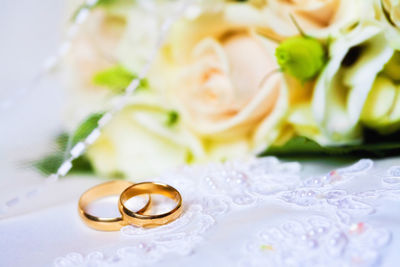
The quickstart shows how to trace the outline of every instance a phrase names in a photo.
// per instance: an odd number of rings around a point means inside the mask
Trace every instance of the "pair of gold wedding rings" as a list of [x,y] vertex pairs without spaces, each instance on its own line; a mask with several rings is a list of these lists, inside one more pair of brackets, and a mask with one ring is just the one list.
[[[91,188],[81,195],[78,205],[78,211],[83,221],[90,227],[97,230],[106,231],[116,231],[129,224],[141,227],[153,227],[166,224],[174,220],[180,216],[182,212],[182,199],[180,193],[174,188],[166,184],[157,183],[153,182],[133,183],[121,180],[117,180],[104,183]],[[121,214],[121,217],[100,217],[90,214],[87,210],[88,206],[93,202],[105,197],[114,195],[119,195],[118,207]],[[160,214],[148,214],[152,201],[151,194],[159,194],[170,198],[176,202],[176,206],[168,212]],[[140,195],[148,195],[147,202],[139,211],[132,211],[126,206],[127,200]]]

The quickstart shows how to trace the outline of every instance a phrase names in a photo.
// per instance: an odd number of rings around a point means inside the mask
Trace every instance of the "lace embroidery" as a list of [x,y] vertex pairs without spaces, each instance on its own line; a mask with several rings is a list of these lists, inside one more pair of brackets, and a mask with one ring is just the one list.
[[269,226],[262,230],[252,241],[248,242],[245,251],[246,256],[240,264],[242,266],[370,266],[379,262],[380,256],[379,252],[390,240],[390,234],[387,230],[380,228],[375,228],[368,224],[362,223],[356,223],[349,226],[345,225],[338,225],[333,223],[334,220],[319,216],[313,216],[300,221],[296,220],[292,220],[285,223],[279,227]]
[[[317,216],[306,218],[300,221],[296,220],[289,221],[280,226],[268,226],[249,242],[246,247],[243,258],[248,260],[240,263],[244,266],[373,266],[380,262],[380,250],[390,242],[391,235],[388,230],[365,223],[356,219],[375,212],[375,207],[371,204],[367,204],[368,200],[384,197],[392,197],[396,190],[386,188],[355,193],[348,193],[347,191],[333,188],[344,182],[349,182],[353,179],[360,178],[372,168],[373,164],[372,160],[362,160],[350,167],[333,171],[323,176],[305,180],[300,188],[290,191],[282,192],[278,197],[284,201],[301,208],[312,207],[317,211],[325,211],[327,217]],[[388,183],[392,186],[392,182],[397,183],[396,176],[400,174],[399,167],[392,167],[382,179],[383,184]]]
[[158,262],[168,253],[186,255],[192,252],[198,243],[202,241],[205,232],[212,227],[223,216],[234,211],[253,207],[259,204],[283,203],[288,209],[305,210],[314,214],[300,218],[294,213],[293,218],[285,221],[280,225],[267,224],[249,239],[242,251],[237,251],[242,254],[241,266],[370,266],[379,263],[381,252],[391,239],[391,235],[388,230],[365,220],[366,216],[373,213],[376,208],[374,201],[379,198],[391,198],[399,200],[400,194],[400,166],[394,166],[382,175],[374,174],[375,182],[380,182],[379,188],[354,192],[343,188],[349,184],[373,173],[373,161],[367,159],[361,160],[352,166],[331,171],[328,174],[301,180],[299,174],[301,167],[299,163],[283,163],[272,157],[254,159],[244,162],[237,161],[203,166],[185,167],[165,174],[160,180],[177,188],[181,193],[185,203],[183,215],[177,220],[165,226],[149,229],[143,229],[132,226],[123,227],[121,234],[133,245],[114,250],[111,257],[106,257],[100,252],[95,252],[85,256],[73,253],[55,260],[55,266],[122,266],[133,261],[141,266]]

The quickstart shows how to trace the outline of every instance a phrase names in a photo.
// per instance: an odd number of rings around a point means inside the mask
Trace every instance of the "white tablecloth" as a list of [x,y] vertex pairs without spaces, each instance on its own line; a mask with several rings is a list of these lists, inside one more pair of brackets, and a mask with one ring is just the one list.
[[[254,198],[252,203],[236,204],[235,199],[235,188],[228,184],[222,186],[228,193],[215,192],[209,196],[204,190],[196,186],[201,194],[205,194],[210,199],[216,197],[218,201],[210,203],[203,202],[197,203],[189,196],[188,187],[166,176],[158,179],[172,184],[182,191],[186,205],[185,212],[191,212],[190,207],[197,204],[221,209],[220,200],[226,198],[229,208],[218,213],[208,222],[208,215],[213,213],[201,213],[190,218],[196,223],[187,227],[178,221],[186,218],[179,218],[171,230],[165,229],[156,234],[144,235],[139,244],[136,238],[144,233],[133,233],[131,228],[123,232],[99,232],[88,228],[81,222],[77,212],[77,200],[80,194],[89,187],[102,181],[94,178],[70,177],[51,185],[38,195],[27,202],[22,202],[10,211],[19,214],[0,221],[0,266],[90,266],[88,257],[95,257],[101,255],[107,264],[98,266],[127,266],[127,248],[132,249],[141,244],[155,250],[158,256],[154,257],[155,261],[146,263],[157,266],[161,263],[167,266],[205,266],[213,265],[230,266],[240,264],[258,266],[256,262],[245,262],[249,259],[263,260],[256,252],[265,246],[271,255],[263,254],[268,260],[263,266],[271,265],[272,255],[286,255],[287,251],[299,249],[298,238],[288,235],[287,225],[300,223],[304,229],[298,231],[306,233],[312,228],[308,222],[315,217],[322,226],[327,221],[331,223],[326,236],[318,239],[319,244],[315,248],[306,242],[300,244],[304,250],[301,255],[309,254],[310,258],[320,262],[313,253],[317,248],[322,255],[337,259],[340,264],[353,263],[348,266],[395,266],[400,259],[397,250],[400,244],[400,216],[398,212],[400,205],[399,183],[386,183],[390,192],[380,191],[383,179],[390,179],[389,167],[400,164],[399,159],[389,159],[374,162],[374,166],[364,172],[356,173],[349,176],[343,175],[342,181],[335,181],[321,187],[310,187],[306,181],[311,177],[325,177],[332,174],[320,163],[303,163],[303,170],[299,172],[302,185],[293,187],[289,191],[303,190],[305,186],[326,195],[333,190],[345,189],[346,194],[351,194],[349,199],[362,199],[361,203],[368,203],[374,210],[362,206],[357,208],[357,202],[328,210],[333,204],[297,203],[285,197],[286,187],[269,188],[268,195]],[[326,254],[326,250],[334,231],[343,231],[347,238],[345,249],[339,254]],[[285,236],[282,242],[293,242],[281,247],[270,238],[267,243],[260,242],[260,235],[272,229],[278,229]],[[185,236],[175,238],[187,242],[170,244],[171,240],[160,242],[167,247],[161,250],[157,247],[150,247],[152,240],[162,236],[168,239],[169,234],[181,234],[186,231]],[[345,254],[350,251],[352,258],[361,247],[363,253],[375,253],[371,261],[364,259],[357,264],[357,259],[349,260]],[[336,217],[342,209],[352,215],[346,230]],[[308,263],[302,256],[295,254],[302,266]],[[142,251],[138,254],[134,254],[136,261],[141,262],[140,255],[147,257]],[[297,179],[297,170],[285,178]],[[360,223],[365,229],[358,229],[350,229]],[[110,264],[111,258],[118,258],[117,263]],[[190,186],[192,181],[195,177],[187,177]],[[271,182],[267,178],[266,182],[276,186],[275,182]],[[367,191],[369,195],[356,195]],[[256,242],[256,250],[250,246]],[[379,189],[374,197],[371,193]],[[278,163],[283,167],[287,163]],[[255,191],[249,191],[253,197]],[[340,173],[341,168],[334,168]],[[384,238],[377,241],[373,238]],[[273,174],[271,179],[278,177]],[[280,236],[279,232],[273,236]]]

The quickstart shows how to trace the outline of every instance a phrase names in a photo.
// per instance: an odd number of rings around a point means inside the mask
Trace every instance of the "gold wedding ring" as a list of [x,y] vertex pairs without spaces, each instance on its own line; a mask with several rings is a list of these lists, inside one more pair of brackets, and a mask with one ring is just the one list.
[[[168,223],[174,220],[180,216],[182,212],[182,199],[180,193],[176,189],[171,186],[165,184],[150,182],[145,182],[141,183],[134,184],[127,188],[121,193],[120,198],[119,205],[119,209],[122,215],[123,220],[128,223],[136,226],[147,227],[151,227],[163,225]],[[172,199],[176,202],[176,206],[168,212],[161,214],[149,215],[151,214],[141,214],[141,213],[132,211],[125,206],[125,204],[130,198],[143,194],[159,194],[167,197]]]
[[[106,196],[119,195],[127,188],[133,185],[133,183],[127,181],[117,180],[108,182],[95,186],[83,193],[79,200],[78,207],[79,214],[83,221],[90,227],[97,230],[108,231],[117,231],[122,227],[128,224],[122,217],[98,217],[90,214],[85,210],[90,203]],[[138,215],[147,210],[151,202],[150,194],[148,194],[148,200],[144,207],[137,212]]]

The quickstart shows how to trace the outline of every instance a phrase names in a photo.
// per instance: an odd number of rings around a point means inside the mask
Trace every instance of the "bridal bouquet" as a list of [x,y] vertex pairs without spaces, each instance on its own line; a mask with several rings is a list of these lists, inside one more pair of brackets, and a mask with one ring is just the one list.
[[[176,11],[177,1],[101,0],[91,8],[90,17],[82,26],[64,66],[69,88],[67,117],[69,134],[63,134],[59,139],[73,143],[96,126],[100,116],[112,106],[114,101],[151,60],[150,71],[126,105],[105,128],[100,137],[74,165],[78,168],[90,166],[100,175],[133,177],[160,173],[164,169],[183,164],[222,160],[253,155],[339,155],[343,154],[377,156],[400,154],[400,2],[396,0],[304,0],[192,1],[172,25],[156,55],[152,54],[163,28],[163,22]],[[46,159],[37,163],[43,169],[49,165]],[[69,146],[61,146],[62,151]]]

